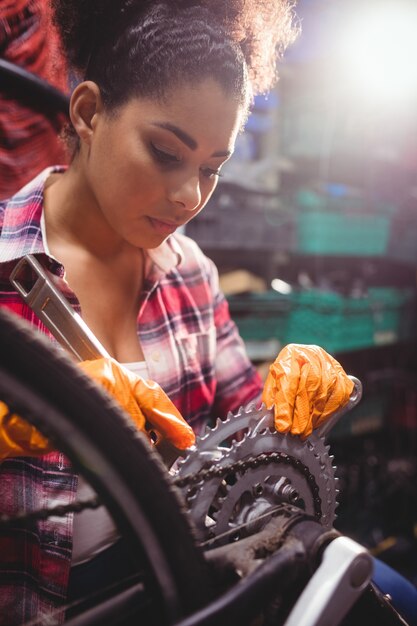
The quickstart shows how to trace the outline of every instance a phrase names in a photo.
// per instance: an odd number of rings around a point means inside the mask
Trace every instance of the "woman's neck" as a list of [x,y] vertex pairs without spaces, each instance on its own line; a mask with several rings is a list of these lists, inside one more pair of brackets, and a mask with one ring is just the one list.
[[72,164],[64,173],[52,174],[46,182],[44,190],[44,209],[46,233],[49,247],[53,254],[55,247],[78,247],[98,258],[105,258],[109,260],[114,257],[131,253],[135,257],[138,253],[138,249],[133,247],[114,231],[105,219],[99,205],[82,173],[76,164]]

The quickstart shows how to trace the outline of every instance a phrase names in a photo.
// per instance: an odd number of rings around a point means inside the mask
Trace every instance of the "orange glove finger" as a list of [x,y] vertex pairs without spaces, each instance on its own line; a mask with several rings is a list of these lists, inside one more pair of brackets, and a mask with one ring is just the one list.
[[112,395],[130,415],[139,429],[144,431],[146,420],[164,437],[179,449],[184,449],[195,443],[194,431],[184,419],[159,385],[152,381],[146,381],[128,370],[112,359],[104,358],[92,361],[84,361],[79,364],[83,371],[102,384],[106,391]]
[[37,456],[45,454],[53,449],[47,438],[42,435],[34,426],[14,413],[10,413],[9,409],[6,404],[0,401],[0,461],[10,457],[23,456]]
[[348,377],[339,363],[330,355],[318,346],[310,345],[290,344],[282,349],[276,360],[271,366],[264,387],[262,398],[267,407],[274,407],[275,427],[281,432],[290,432],[295,435],[300,435],[305,438],[337,410],[346,404],[355,385]]
[[138,378],[135,383],[134,388],[135,397],[140,405],[143,412],[150,423],[160,434],[174,445],[177,449],[185,449],[195,444],[195,436],[194,432],[190,426],[184,419],[160,386],[154,381]]
[[[145,430],[145,417],[133,393],[131,380],[129,376],[130,372],[111,358],[102,358],[89,361],[85,361],[78,363],[79,367],[88,375],[102,386],[122,407],[132,418],[139,430]],[[136,379],[136,375],[131,375]]]

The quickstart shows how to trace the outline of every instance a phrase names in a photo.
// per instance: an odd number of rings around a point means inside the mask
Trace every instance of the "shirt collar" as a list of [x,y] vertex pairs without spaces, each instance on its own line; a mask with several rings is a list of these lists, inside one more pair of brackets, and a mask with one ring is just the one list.
[[151,263],[156,265],[164,274],[166,274],[178,265],[179,265],[183,257],[182,249],[175,238],[175,236],[171,236],[158,247],[153,249],[146,250],[146,255]]
[[52,173],[64,171],[64,167],[57,166],[47,168],[6,202],[3,224],[1,232],[0,262],[7,262],[15,260],[29,254],[45,253],[40,225],[43,207],[43,199],[45,182]]

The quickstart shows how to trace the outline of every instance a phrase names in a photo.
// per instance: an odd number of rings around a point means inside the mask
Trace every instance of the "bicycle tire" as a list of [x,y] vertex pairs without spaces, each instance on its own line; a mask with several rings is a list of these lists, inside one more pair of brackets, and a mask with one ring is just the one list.
[[14,411],[30,421],[68,456],[75,468],[86,477],[110,512],[132,550],[132,556],[142,560],[144,551],[153,574],[163,607],[163,624],[170,624],[205,604],[211,594],[208,570],[202,553],[196,545],[191,524],[182,507],[181,498],[158,454],[152,449],[144,435],[137,430],[128,416],[110,396],[80,370],[65,354],[54,348],[25,322],[2,309],[0,313],[0,397]]

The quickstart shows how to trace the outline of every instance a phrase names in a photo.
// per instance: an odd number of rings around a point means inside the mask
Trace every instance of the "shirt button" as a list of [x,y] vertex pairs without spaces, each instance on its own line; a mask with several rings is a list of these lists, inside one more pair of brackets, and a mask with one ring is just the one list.
[[158,362],[160,359],[160,352],[158,351],[154,351],[151,356],[153,361]]

